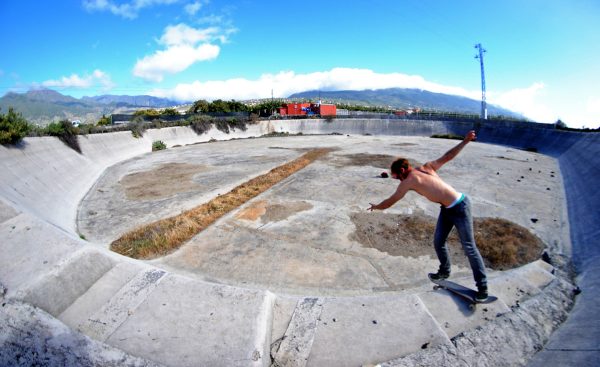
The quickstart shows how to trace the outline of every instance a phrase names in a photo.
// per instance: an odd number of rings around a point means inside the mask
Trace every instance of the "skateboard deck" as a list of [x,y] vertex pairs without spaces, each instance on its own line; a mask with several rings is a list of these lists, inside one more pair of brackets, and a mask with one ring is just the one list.
[[430,279],[435,285],[433,290],[444,289],[462,298],[468,302],[470,308],[474,308],[476,304],[486,304],[491,303],[497,300],[497,297],[492,295],[488,295],[488,299],[483,302],[479,302],[475,299],[477,292],[470,288],[466,287],[454,282],[447,280],[434,280],[430,278]]

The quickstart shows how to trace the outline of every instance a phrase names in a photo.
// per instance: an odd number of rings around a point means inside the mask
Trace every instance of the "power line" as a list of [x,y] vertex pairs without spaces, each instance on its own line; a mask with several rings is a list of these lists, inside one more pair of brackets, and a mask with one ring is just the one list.
[[482,92],[481,113],[481,119],[487,119],[486,93],[485,75],[484,70],[484,64],[483,55],[486,51],[479,42],[474,47],[480,52],[474,58],[479,59],[480,63],[481,73],[481,88]]

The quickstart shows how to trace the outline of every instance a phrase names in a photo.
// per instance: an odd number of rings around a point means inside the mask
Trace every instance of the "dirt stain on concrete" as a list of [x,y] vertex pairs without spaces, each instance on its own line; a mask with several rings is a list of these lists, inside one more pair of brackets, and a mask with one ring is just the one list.
[[395,156],[380,154],[372,154],[363,153],[359,154],[354,154],[342,155],[346,160],[346,164],[356,166],[371,166],[385,169],[390,167],[392,162],[397,158]]
[[266,211],[261,220],[264,222],[275,222],[284,220],[293,215],[300,212],[312,209],[313,205],[309,203],[302,201],[297,202],[291,202],[284,204],[276,204],[270,205],[266,207]]
[[201,172],[210,170],[209,166],[183,163],[168,163],[151,170],[129,174],[123,177],[119,182],[126,195],[127,199],[136,201],[153,200],[164,198],[183,192],[187,192],[198,188],[200,185],[192,180],[193,176]]
[[311,204],[303,201],[290,202],[283,204],[268,204],[267,201],[262,200],[256,202],[240,211],[236,216],[237,219],[249,220],[250,221],[255,221],[260,218],[263,223],[275,222],[284,220],[297,213],[314,208]]
[[[371,213],[352,213],[351,219],[357,229],[350,235],[350,239],[359,242],[365,247],[374,248],[393,256],[400,256],[417,258],[421,256],[428,256],[433,259],[437,259],[433,245],[433,240],[436,224],[436,218],[420,215],[403,215],[375,212]],[[475,218],[474,223],[475,240],[487,267],[497,270],[504,270],[517,267],[539,259],[544,247],[543,242],[525,228],[507,220],[496,218]],[[455,229],[453,229],[447,241],[452,264],[470,267]]]
[[[341,166],[347,165],[358,166],[370,166],[385,169],[389,169],[392,163],[399,157],[390,155],[380,154],[373,154],[364,153],[360,154],[350,154],[341,156],[344,160],[336,162],[336,165]],[[422,165],[422,164],[412,159],[406,157],[414,168]]]
[[239,219],[251,221],[255,221],[265,214],[267,202],[265,200],[261,200],[252,203],[252,204],[238,212],[235,217]]

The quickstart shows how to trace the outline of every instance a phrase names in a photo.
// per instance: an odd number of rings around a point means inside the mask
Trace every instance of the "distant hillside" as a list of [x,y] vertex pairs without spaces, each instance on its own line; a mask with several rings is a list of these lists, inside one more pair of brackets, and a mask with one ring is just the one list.
[[135,96],[119,95],[102,95],[96,96],[89,97],[85,96],[80,100],[92,103],[105,104],[113,104],[122,106],[137,107],[158,108],[171,107],[180,104],[179,102],[162,98],[146,95]]
[[95,123],[105,114],[130,112],[140,108],[162,108],[177,105],[178,102],[150,96],[112,96],[108,95],[93,97],[74,98],[49,89],[33,90],[24,93],[17,93],[9,92],[0,99],[0,108],[4,113],[12,106],[16,111],[21,112],[26,119],[32,123],[46,125],[51,122],[64,119],[79,120],[84,123]]
[[[461,96],[438,93],[417,89],[393,88],[388,89],[353,91],[348,90],[344,91],[309,91],[290,95],[289,99],[307,99],[318,100],[320,98],[325,101],[331,101],[335,103],[346,103],[370,106],[386,106],[403,109],[418,107],[424,109],[437,110],[451,112],[479,114],[481,109],[481,102]],[[488,115],[499,115],[520,118],[524,117],[514,112],[488,104]]]

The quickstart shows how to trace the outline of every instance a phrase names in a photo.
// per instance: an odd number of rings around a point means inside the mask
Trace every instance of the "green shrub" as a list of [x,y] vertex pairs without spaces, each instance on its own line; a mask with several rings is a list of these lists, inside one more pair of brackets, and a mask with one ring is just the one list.
[[96,130],[94,125],[90,124],[80,124],[78,128],[80,134],[83,135],[91,134],[95,132]]
[[230,131],[228,122],[224,120],[220,119],[218,119],[215,123],[216,128],[221,131],[225,133],[229,134]]
[[172,108],[165,108],[161,113],[161,115],[166,116],[178,116],[179,114],[179,113],[176,109]]
[[110,125],[112,124],[112,120],[110,116],[106,117],[108,116],[103,115],[97,123],[98,126],[103,126]]
[[153,117],[158,117],[162,114],[157,110],[153,109],[141,109],[143,110],[138,110],[134,112],[134,116]]
[[0,144],[15,144],[28,134],[31,128],[29,124],[23,117],[20,113],[14,111],[12,107],[9,107],[9,111],[6,115],[0,113]]
[[55,136],[59,138],[62,142],[77,152],[81,154],[81,149],[79,145],[77,136],[80,132],[78,128],[74,127],[70,121],[66,120],[63,120],[56,123],[52,123],[47,126],[44,132],[48,135]]
[[213,123],[213,119],[207,116],[199,115],[193,115],[187,119],[192,129],[199,135],[203,134],[211,128]]
[[154,141],[152,145],[152,151],[157,151],[166,149],[167,147],[165,143],[159,140],[160,141]]
[[235,118],[231,118],[227,120],[229,127],[233,129],[233,130],[238,129],[245,131],[247,130],[246,122],[242,120]]
[[138,138],[142,137],[144,132],[146,129],[146,124],[144,121],[143,117],[139,116],[136,116],[128,125],[130,131],[131,131],[134,138]]

